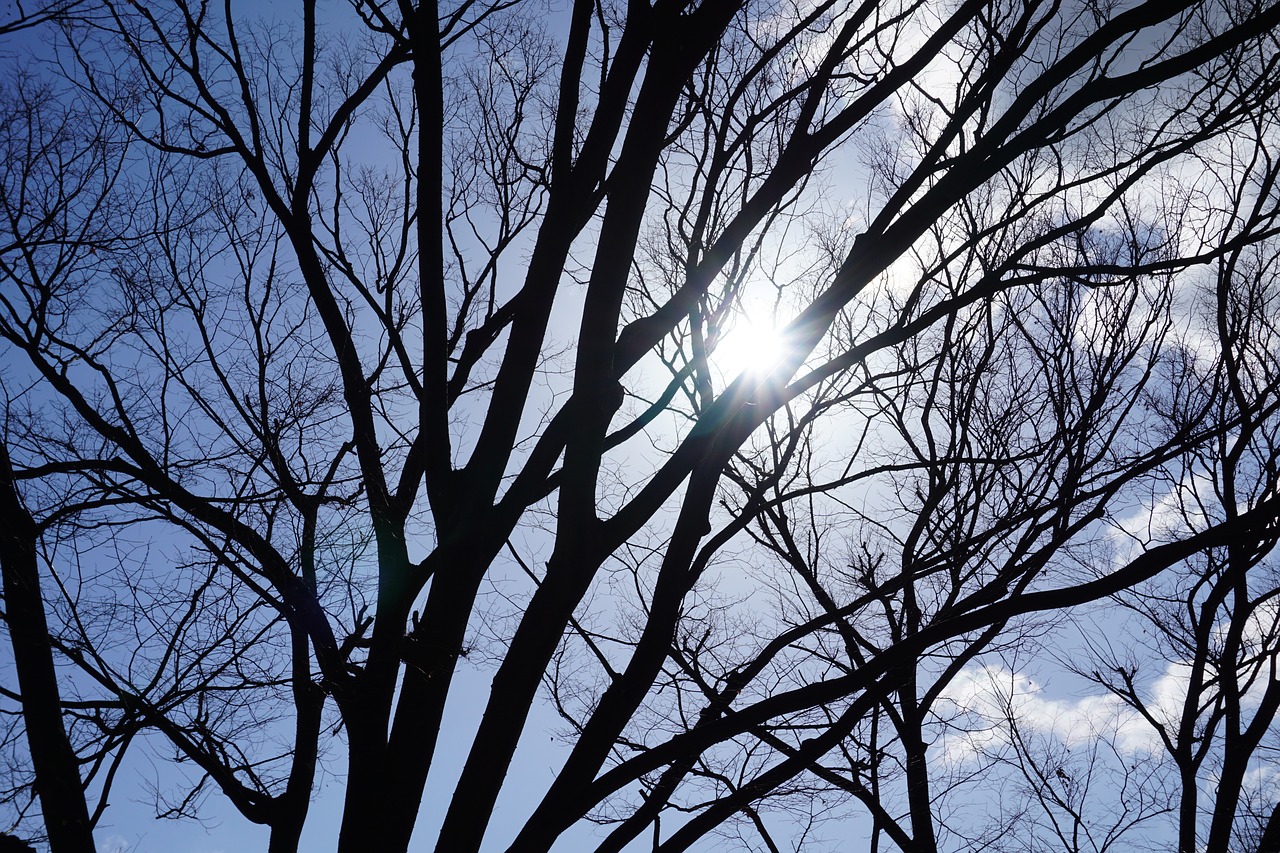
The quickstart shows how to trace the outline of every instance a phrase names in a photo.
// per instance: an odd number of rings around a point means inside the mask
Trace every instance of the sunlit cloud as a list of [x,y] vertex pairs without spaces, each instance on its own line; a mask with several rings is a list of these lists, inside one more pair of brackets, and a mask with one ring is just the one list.
[[[989,665],[965,668],[944,692],[941,701],[944,714],[950,712],[966,714],[969,730],[947,735],[937,744],[941,757],[950,764],[963,764],[986,754],[992,754],[1011,744],[1013,735],[1009,720],[1013,720],[1022,735],[1051,736],[1069,748],[1080,747],[1104,738],[1112,740],[1120,751],[1130,754],[1148,753],[1160,748],[1156,733],[1142,717],[1119,698],[1109,693],[1072,698],[1055,698],[1048,695],[1043,685],[1025,674],[1002,667]],[[1162,706],[1173,705],[1180,686],[1185,696],[1185,680],[1172,670],[1153,685],[1154,702]]]

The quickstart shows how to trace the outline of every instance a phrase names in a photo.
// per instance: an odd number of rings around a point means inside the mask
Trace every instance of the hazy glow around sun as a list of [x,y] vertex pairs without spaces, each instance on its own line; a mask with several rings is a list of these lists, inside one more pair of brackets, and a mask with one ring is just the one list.
[[754,321],[748,318],[740,318],[726,335],[718,341],[709,359],[716,368],[728,381],[744,372],[760,374],[770,369],[785,355],[786,345],[777,329]]

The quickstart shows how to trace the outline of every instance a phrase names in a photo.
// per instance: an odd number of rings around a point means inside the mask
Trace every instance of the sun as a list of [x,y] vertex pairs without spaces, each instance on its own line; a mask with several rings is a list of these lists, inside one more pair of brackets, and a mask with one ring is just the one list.
[[761,375],[775,367],[786,353],[787,347],[778,329],[748,318],[739,318],[733,326],[716,344],[709,357],[712,364],[728,382],[742,373]]

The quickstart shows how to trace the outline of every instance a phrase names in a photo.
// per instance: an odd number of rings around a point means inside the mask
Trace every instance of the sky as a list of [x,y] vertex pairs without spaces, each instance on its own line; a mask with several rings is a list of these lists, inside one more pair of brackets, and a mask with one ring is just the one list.
[[[931,746],[939,761],[961,774],[982,756],[1009,756],[1014,734],[1002,726],[1002,714],[1010,707],[1047,756],[1059,748],[1081,752],[1105,743],[1115,747],[1107,760],[1137,762],[1156,751],[1152,729],[1096,684],[1068,674],[1065,660],[1002,660],[994,656],[968,666],[945,693],[945,701],[958,717],[985,722],[968,732],[943,735]],[[264,848],[264,831],[249,824],[216,795],[210,795],[202,811],[204,826],[155,820],[146,792],[150,786],[169,787],[174,769],[157,746],[138,747],[126,763],[97,835],[103,850],[143,853],[206,853]],[[436,806],[447,800],[475,730],[492,671],[484,661],[460,663],[444,726],[446,734],[428,789],[414,849],[429,850],[443,811]],[[556,733],[562,723],[545,700],[536,706],[510,776],[516,783],[505,788],[486,850],[499,850],[532,809],[566,752]],[[304,835],[303,850],[330,849],[339,822],[343,755],[332,754]],[[774,360],[770,309],[740,319],[716,367],[729,375],[755,359]],[[1159,529],[1175,507],[1172,490],[1118,518],[1111,533],[1117,561],[1134,552],[1136,541]],[[1144,670],[1143,693],[1158,710],[1174,708],[1185,683],[1186,662],[1175,658],[1150,664]],[[1106,635],[1115,613],[1098,609],[1093,627],[1061,626],[1047,641],[1084,658],[1091,629]],[[618,456],[625,475],[635,476],[645,463],[653,465],[653,448],[645,435]],[[868,831],[865,820],[852,817],[823,830],[829,835],[862,839]],[[750,576],[723,572],[727,594],[755,595]],[[557,308],[565,318],[556,331],[569,342],[578,305],[571,297]],[[569,851],[590,848],[590,828],[566,836],[557,849]],[[500,595],[503,583],[520,576],[510,563],[500,570],[490,595]],[[30,33],[9,44],[9,50],[45,51]],[[545,551],[547,540],[532,531],[524,544],[534,556]],[[1254,629],[1260,634],[1270,631],[1274,613],[1263,610]],[[853,219],[857,202],[844,194],[832,193]],[[842,162],[834,175],[837,186],[850,175],[837,171],[854,167]],[[530,407],[529,432],[536,428],[537,405]],[[549,401],[555,388],[548,386],[544,400]],[[1270,783],[1260,772],[1258,785]]]

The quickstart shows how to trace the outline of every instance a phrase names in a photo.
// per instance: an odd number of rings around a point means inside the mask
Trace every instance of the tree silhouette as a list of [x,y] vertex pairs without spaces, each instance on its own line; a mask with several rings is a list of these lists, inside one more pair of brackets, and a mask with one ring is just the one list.
[[[819,845],[824,820],[869,813],[875,841],[924,852],[963,844],[944,807],[961,786],[930,755],[952,684],[987,657],[1034,645],[1075,609],[1206,564],[1252,565],[1273,547],[1280,517],[1276,447],[1280,380],[1257,284],[1276,235],[1277,5],[1261,2],[1041,2],[1034,0],[599,3],[315,4],[257,19],[239,7],[129,0],[81,5],[42,30],[57,42],[41,74],[13,75],[4,95],[0,309],[6,444],[38,551],[67,732],[100,817],[118,768],[156,742],[195,773],[158,792],[162,815],[194,816],[210,791],[270,830],[272,851],[296,850],[325,756],[343,767],[342,850],[407,850],[421,815],[440,825],[435,850],[544,850],[580,824],[604,824],[592,844],[614,851],[647,834],[656,850],[683,850],[718,832],[752,847]],[[492,679],[461,769],[441,764],[444,712],[465,702],[454,675],[465,664]],[[546,700],[565,721],[554,780],[536,792],[509,772],[519,746],[545,737],[528,715]],[[1134,511],[1165,520],[1168,498],[1208,469],[1237,478],[1151,537],[1131,535]],[[499,797],[519,787],[539,801],[519,826],[493,822]],[[452,774],[449,802],[423,800],[429,775]]]

